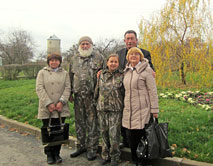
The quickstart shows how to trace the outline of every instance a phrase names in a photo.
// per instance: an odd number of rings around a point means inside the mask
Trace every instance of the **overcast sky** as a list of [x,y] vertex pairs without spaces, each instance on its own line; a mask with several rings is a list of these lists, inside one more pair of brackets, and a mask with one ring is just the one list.
[[69,47],[78,42],[78,41],[81,36],[88,35],[93,39],[94,43],[102,39],[109,38],[123,39],[123,35],[126,30],[132,29],[138,31],[138,25],[141,18],[150,19],[154,12],[156,13],[165,6],[166,0],[131,0],[129,1],[123,0],[54,0],[0,0],[0,34],[17,29],[25,30],[30,33],[36,44],[39,51],[46,51],[47,38],[54,34],[61,39],[61,45],[62,51],[66,51]]

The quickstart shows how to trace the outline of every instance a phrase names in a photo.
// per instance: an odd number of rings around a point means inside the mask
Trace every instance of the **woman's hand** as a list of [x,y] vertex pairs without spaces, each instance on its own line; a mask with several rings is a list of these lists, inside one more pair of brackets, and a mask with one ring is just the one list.
[[158,113],[154,113],[152,114],[154,118],[158,118]]
[[63,103],[62,102],[58,102],[56,105],[56,110],[59,112],[61,112],[63,108]]
[[56,108],[54,104],[49,104],[48,107],[49,112],[53,112]]
[[97,73],[97,79],[99,79],[100,75],[102,72],[102,70],[99,70]]

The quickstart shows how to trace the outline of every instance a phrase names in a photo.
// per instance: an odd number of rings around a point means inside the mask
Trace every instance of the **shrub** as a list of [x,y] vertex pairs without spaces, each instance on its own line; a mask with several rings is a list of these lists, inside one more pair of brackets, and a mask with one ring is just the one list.
[[13,64],[9,65],[5,65],[1,67],[1,71],[3,79],[8,80],[13,80],[17,79],[17,77],[21,70],[21,65],[17,64]]
[[[24,75],[24,77],[29,78],[36,78],[38,73],[41,69],[47,65],[46,62],[30,62],[32,63],[22,64],[23,65],[17,64],[5,65],[0,68],[1,74],[4,80],[16,80],[19,76],[19,75],[22,71]],[[69,70],[69,63],[62,63],[62,67],[67,71]]]
[[46,63],[38,62],[34,63],[30,63],[22,65],[21,68],[25,76],[25,77],[30,78],[36,78],[37,75],[40,69],[41,70],[45,65],[46,67]]

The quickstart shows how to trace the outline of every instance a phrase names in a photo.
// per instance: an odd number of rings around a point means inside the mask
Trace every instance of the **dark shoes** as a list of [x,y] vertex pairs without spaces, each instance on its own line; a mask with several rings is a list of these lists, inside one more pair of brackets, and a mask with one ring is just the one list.
[[102,163],[102,165],[105,165],[111,162],[111,160],[109,159],[105,160],[103,160]]
[[86,150],[85,148],[78,148],[80,149],[76,149],[78,150],[70,154],[70,157],[73,158],[78,156],[87,151]]
[[107,160],[103,160],[102,165],[108,165],[106,164],[110,163],[110,166],[118,166],[118,162],[116,161],[112,161],[109,159]]
[[[70,156],[71,158],[76,157],[87,151],[85,148],[78,148],[80,149],[76,149],[78,150],[70,154]],[[90,151],[87,153],[87,157],[89,161],[94,160],[96,157],[96,153],[92,151]]]
[[111,166],[118,166],[118,162],[114,161],[112,161],[110,165]]
[[142,164],[143,163],[138,163],[137,166],[147,166]]
[[50,164],[54,164],[55,162],[55,160],[53,156],[51,155],[47,155],[47,163]]
[[57,164],[62,162],[62,158],[58,155],[55,156],[55,161]]
[[87,154],[87,159],[90,161],[94,160],[96,157],[96,153],[92,151],[89,151]]
[[56,163],[57,164],[62,162],[62,158],[58,155],[52,156],[54,155],[47,155],[47,163],[51,165],[52,164]]
[[137,166],[151,166],[153,165],[148,165],[140,162],[135,165]]

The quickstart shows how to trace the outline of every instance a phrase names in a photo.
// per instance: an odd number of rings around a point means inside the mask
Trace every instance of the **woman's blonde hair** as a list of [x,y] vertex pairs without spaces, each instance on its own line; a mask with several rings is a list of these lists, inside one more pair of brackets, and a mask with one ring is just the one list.
[[129,63],[129,55],[135,53],[139,53],[140,55],[140,60],[142,61],[144,57],[144,55],[140,49],[136,47],[131,47],[133,48],[130,48],[127,54],[126,58]]

